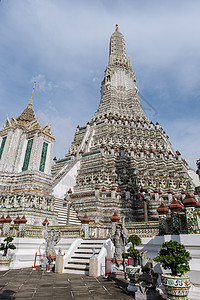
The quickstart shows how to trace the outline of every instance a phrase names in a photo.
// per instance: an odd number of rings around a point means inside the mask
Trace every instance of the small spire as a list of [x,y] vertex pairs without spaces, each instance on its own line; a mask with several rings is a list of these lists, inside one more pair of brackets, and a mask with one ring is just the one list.
[[33,96],[36,82],[36,79],[34,82],[32,94],[28,105],[28,108],[32,109],[33,107]]
[[115,31],[118,32],[118,24],[116,24],[116,28]]

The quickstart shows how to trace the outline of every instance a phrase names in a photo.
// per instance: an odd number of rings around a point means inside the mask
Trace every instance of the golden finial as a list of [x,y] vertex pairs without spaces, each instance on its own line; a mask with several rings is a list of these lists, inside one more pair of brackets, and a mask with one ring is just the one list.
[[118,24],[116,24],[116,28],[115,31],[118,32]]
[[34,82],[32,94],[28,105],[28,108],[32,109],[33,105],[33,96],[36,82],[35,80]]

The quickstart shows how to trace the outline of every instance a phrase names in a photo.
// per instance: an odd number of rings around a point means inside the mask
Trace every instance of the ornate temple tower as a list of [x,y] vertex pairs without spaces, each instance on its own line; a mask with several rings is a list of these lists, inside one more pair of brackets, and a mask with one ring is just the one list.
[[[71,202],[80,217],[86,212],[91,221],[101,223],[110,221],[110,217],[116,209],[119,216],[125,217],[126,221],[143,221],[146,214],[149,220],[157,219],[157,208],[162,200],[166,205],[170,203],[173,193],[179,200],[182,190],[194,190],[194,185],[188,173],[188,167],[178,151],[174,151],[167,135],[158,123],[154,124],[148,119],[142,107],[139,99],[135,76],[131,64],[130,58],[126,59],[126,51],[124,38],[116,25],[116,30],[112,35],[110,41],[109,62],[101,86],[101,101],[96,113],[85,126],[77,128],[73,142],[66,157],[60,160],[56,160],[52,170],[54,177],[54,192]],[[64,186],[67,193],[64,196]]]
[[54,222],[55,217],[53,212],[54,206],[54,199],[52,195],[51,180],[51,167],[54,138],[49,125],[40,126],[40,125],[35,117],[33,109],[33,95],[35,87],[35,82],[34,85],[32,95],[28,105],[19,117],[15,118],[14,115],[10,120],[8,117],[3,128],[0,132],[0,213],[8,213],[13,217],[25,214],[29,224],[40,224],[48,214],[50,221]]

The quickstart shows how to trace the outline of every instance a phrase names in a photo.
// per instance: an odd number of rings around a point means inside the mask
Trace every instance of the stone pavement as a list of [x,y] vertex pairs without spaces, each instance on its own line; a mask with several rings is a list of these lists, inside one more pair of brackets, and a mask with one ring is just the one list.
[[126,290],[127,283],[123,280],[117,281],[109,280],[102,277],[94,278],[85,275],[63,274],[57,274],[52,272],[48,273],[38,269],[33,271],[30,267],[25,269],[20,269],[10,270],[6,272],[0,272],[0,299],[35,299],[46,300],[52,299],[56,300],[67,299],[96,300],[104,299],[105,300],[116,299],[120,300],[133,299]]

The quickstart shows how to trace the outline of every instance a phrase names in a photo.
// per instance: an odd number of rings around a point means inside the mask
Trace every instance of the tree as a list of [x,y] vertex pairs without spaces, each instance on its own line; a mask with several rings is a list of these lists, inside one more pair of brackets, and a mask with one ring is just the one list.
[[158,254],[158,256],[153,260],[156,262],[160,262],[162,265],[164,269],[169,269],[171,270],[171,274],[176,276],[178,275],[182,275],[189,271],[190,271],[189,263],[190,253],[186,250],[184,245],[179,243],[176,241],[169,240],[171,241],[165,242],[161,245],[161,249]]
[[128,239],[128,243],[132,242],[132,246],[127,249],[128,253],[123,253],[122,255],[123,259],[130,257],[133,258],[134,262],[134,266],[136,263],[137,258],[138,260],[138,256],[140,252],[139,250],[135,249],[135,246],[137,246],[141,244],[141,238],[137,235],[130,235]]
[[4,241],[6,243],[1,243],[0,250],[0,251],[4,251],[3,256],[7,256],[8,249],[12,249],[12,250],[16,249],[16,246],[12,243],[13,239],[13,237],[11,236],[9,236],[5,238]]

